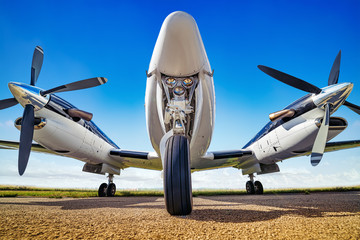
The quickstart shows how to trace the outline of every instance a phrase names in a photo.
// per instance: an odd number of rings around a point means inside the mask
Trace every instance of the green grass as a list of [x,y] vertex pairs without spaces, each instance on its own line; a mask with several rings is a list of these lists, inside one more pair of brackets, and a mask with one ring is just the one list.
[[[58,198],[63,198],[67,197],[72,198],[78,198],[97,197],[97,190],[78,189],[42,188],[29,187],[19,186],[0,186],[0,197],[35,197]],[[265,190],[263,194],[275,194],[298,193],[309,194],[317,192],[335,192],[356,191],[360,191],[360,186],[353,186],[351,187],[338,187],[328,188],[294,189],[285,189]],[[202,196],[230,195],[243,195],[247,194],[245,190],[193,190],[193,197]],[[159,190],[117,190],[115,197],[140,196],[163,196],[163,191]]]

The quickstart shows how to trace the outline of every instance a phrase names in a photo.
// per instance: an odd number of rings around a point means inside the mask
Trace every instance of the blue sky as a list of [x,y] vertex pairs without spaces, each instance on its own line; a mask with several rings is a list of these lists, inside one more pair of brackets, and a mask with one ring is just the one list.
[[[95,123],[122,148],[152,151],[146,129],[144,103],[146,80],[145,71],[148,67],[159,30],[166,16],[176,10],[186,11],[194,17],[199,27],[211,65],[215,70],[214,76],[217,106],[215,129],[210,150],[239,149],[247,143],[268,120],[268,114],[281,109],[306,93],[272,79],[256,68],[258,64],[270,66],[310,82],[319,87],[326,86],[331,66],[338,51],[343,50],[339,82],[354,82],[354,88],[348,100],[360,105],[360,1],[354,1],[196,1],[15,1],[0,1],[0,61],[2,77],[0,81],[0,99],[12,97],[7,85],[8,81],[30,82],[30,68],[33,50],[36,45],[41,45],[45,53],[44,62],[37,86],[46,89],[66,83],[97,76],[107,77],[109,81],[106,85],[91,89],[58,94],[79,108],[93,113]],[[258,176],[265,188],[290,187],[335,186],[360,184],[360,148],[326,154],[318,168],[311,167],[309,157],[291,159],[279,164],[281,173]],[[17,173],[17,151],[0,150],[0,184],[10,184],[61,187],[96,188],[106,177],[81,172],[82,163],[76,160],[48,155],[32,153],[26,173],[21,178]],[[223,169],[193,173],[193,187],[244,188],[247,177],[235,168]],[[159,172],[139,169],[126,169],[115,181],[119,188],[162,188],[162,181]],[[13,121],[22,114],[22,107],[18,106],[0,111],[0,139],[19,140],[19,131],[13,127]],[[348,128],[334,140],[360,139],[360,117],[343,106],[333,115],[346,118],[349,124]]]

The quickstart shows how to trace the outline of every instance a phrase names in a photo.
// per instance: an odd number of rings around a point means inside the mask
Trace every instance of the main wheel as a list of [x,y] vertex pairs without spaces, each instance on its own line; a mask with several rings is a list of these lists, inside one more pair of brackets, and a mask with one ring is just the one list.
[[98,196],[101,197],[105,197],[107,194],[107,189],[108,185],[106,183],[102,183],[99,188],[98,191]]
[[263,194],[263,187],[260,181],[255,181],[254,185],[255,189],[255,194]]
[[253,194],[255,193],[255,189],[254,185],[252,181],[247,181],[246,184],[246,190],[248,194]]
[[107,192],[106,192],[108,197],[113,197],[115,195],[116,189],[116,185],[114,183],[110,183],[107,188]]
[[192,194],[191,175],[190,166],[189,143],[187,138],[183,136],[179,135],[174,135],[168,139],[166,144],[166,148],[164,160],[164,195],[166,207],[167,211],[172,215],[187,215],[191,213],[192,209]]

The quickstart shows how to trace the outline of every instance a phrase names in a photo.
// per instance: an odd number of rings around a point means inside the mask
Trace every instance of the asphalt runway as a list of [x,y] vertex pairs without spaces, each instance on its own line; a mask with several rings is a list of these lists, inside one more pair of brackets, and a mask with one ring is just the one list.
[[55,238],[64,239],[360,239],[360,192],[335,193],[287,194],[253,196],[244,195],[238,196],[226,196],[198,197],[194,198],[194,208],[191,215],[175,217],[169,215],[164,208],[164,199],[160,197],[126,197],[77,199],[73,198],[54,199],[44,198],[0,198],[0,239],[51,239]]

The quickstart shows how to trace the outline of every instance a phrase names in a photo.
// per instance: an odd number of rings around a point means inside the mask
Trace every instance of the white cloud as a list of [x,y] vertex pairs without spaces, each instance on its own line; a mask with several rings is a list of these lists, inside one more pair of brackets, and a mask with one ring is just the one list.
[[[42,154],[31,153],[28,167],[24,175],[19,177],[17,167],[17,151],[4,150],[0,150],[0,162],[1,166],[0,171],[0,184],[37,186],[42,187],[89,188],[97,189],[100,184],[107,181],[106,176],[82,172],[83,163],[73,159]],[[281,172],[256,176],[255,180],[260,180],[263,184],[265,189],[286,188],[302,188],[319,187],[360,185],[360,165],[359,150],[354,150],[345,157],[343,155],[344,151],[325,155],[323,160],[320,165],[314,168],[310,164],[308,158],[298,158],[290,159],[279,164]],[[249,176],[243,176],[240,170],[233,168],[224,168],[226,169],[211,170],[196,172],[192,173],[192,183],[193,189],[211,188],[220,189],[244,189]],[[141,189],[145,188],[156,189],[161,189],[163,185],[163,180],[159,171],[130,168],[122,171],[120,176],[115,176],[114,180],[118,189]]]
[[10,120],[9,120],[5,122],[5,125],[8,127],[13,127],[14,125],[14,121]]
[[0,122],[0,127],[8,128],[11,127],[11,128],[14,127],[14,121],[12,120],[8,120],[4,122]]

